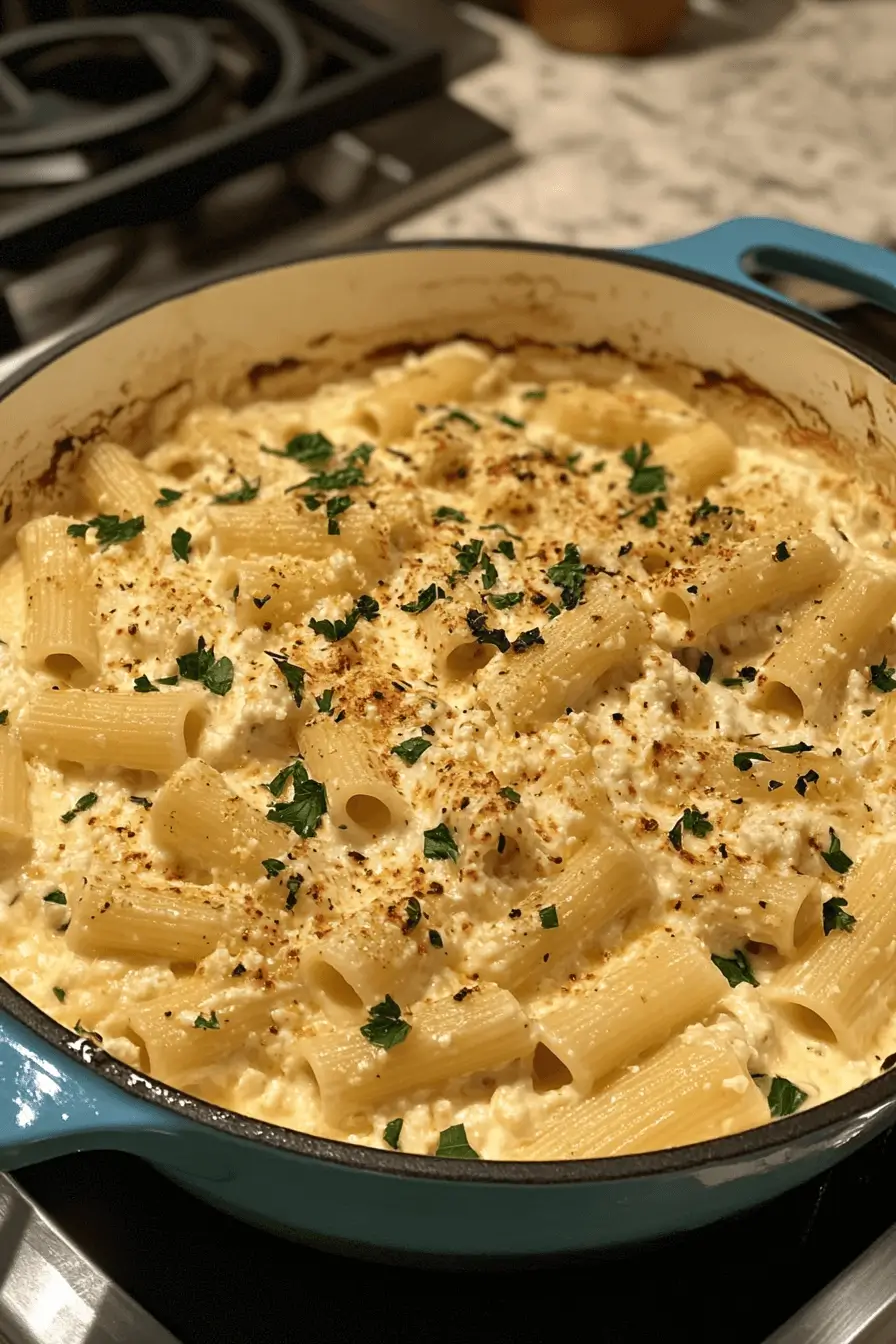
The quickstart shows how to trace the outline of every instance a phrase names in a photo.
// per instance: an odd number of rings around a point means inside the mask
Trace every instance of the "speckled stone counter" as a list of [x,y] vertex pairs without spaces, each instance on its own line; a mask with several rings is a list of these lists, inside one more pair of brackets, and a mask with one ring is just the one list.
[[461,12],[500,35],[503,58],[459,81],[452,90],[459,99],[511,130],[524,161],[517,167],[399,225],[392,235],[404,239],[439,236],[528,238],[586,245],[632,245],[693,232],[728,217],[746,214],[775,214],[876,242],[896,241],[896,0],[702,0],[671,50],[649,59],[577,56],[548,48],[525,26],[469,6]]

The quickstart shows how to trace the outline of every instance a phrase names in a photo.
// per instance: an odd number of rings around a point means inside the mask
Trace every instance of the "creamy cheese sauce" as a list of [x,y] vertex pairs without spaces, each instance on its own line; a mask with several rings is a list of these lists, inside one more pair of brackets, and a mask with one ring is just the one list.
[[[170,678],[201,638],[235,669],[226,695],[205,694],[205,724],[196,751],[262,814],[273,805],[269,783],[296,755],[296,732],[331,692],[331,716],[365,726],[391,782],[408,803],[410,823],[354,849],[325,813],[312,839],[284,832],[281,858],[304,879],[293,908],[270,911],[270,882],[260,873],[241,929],[202,962],[202,984],[244,968],[244,979],[288,983],[293,991],[266,1030],[233,1041],[230,1052],[184,1082],[190,1092],[262,1120],[379,1147],[388,1121],[402,1117],[401,1150],[432,1154],[444,1129],[462,1123],[474,1150],[487,1159],[516,1157],[549,1116],[581,1097],[571,1082],[546,1085],[526,1057],[496,1071],[401,1095],[342,1128],[326,1121],[302,1044],[332,1026],[302,977],[302,956],[357,911],[373,923],[405,920],[408,901],[420,902],[421,923],[409,933],[432,962],[423,997],[430,1001],[470,986],[503,946],[502,921],[583,846],[590,826],[571,778],[576,770],[605,790],[608,813],[651,868],[658,892],[654,907],[611,923],[523,997],[532,1023],[616,958],[646,929],[688,930],[721,958],[743,949],[757,983],[730,988],[705,1022],[688,1029],[724,1036],[752,1075],[787,1078],[815,1105],[877,1075],[896,1046],[896,1027],[886,1027],[869,1056],[853,1059],[833,1041],[806,1034],[767,995],[783,957],[733,927],[724,893],[726,866],[809,875],[816,884],[816,923],[824,901],[848,892],[848,882],[823,861],[831,828],[856,863],[896,824],[890,697],[870,684],[869,665],[896,658],[896,639],[888,626],[849,675],[831,723],[810,726],[764,708],[762,666],[812,596],[733,620],[697,640],[659,608],[658,595],[670,571],[699,585],[701,569],[753,534],[814,532],[842,564],[891,565],[894,508],[882,494],[746,421],[738,438],[735,470],[706,490],[710,507],[676,489],[674,474],[648,495],[631,491],[632,471],[618,444],[572,438],[542,416],[543,386],[512,381],[512,360],[482,356],[482,376],[462,405],[423,407],[409,436],[381,438],[364,409],[372,388],[400,379],[420,362],[327,387],[300,401],[198,408],[144,459],[159,485],[180,496],[151,514],[137,539],[101,550],[88,532],[103,668],[90,689],[129,692],[138,678]],[[134,1008],[188,983],[195,967],[134,956],[83,958],[68,948],[64,929],[85,877],[102,870],[206,883],[215,876],[163,851],[151,835],[152,803],[163,781],[155,775],[31,759],[27,761],[33,840],[29,856],[9,861],[0,885],[0,971],[13,986],[64,1025],[101,1034],[104,1047],[133,1067],[147,1067],[145,1049],[129,1020]],[[562,588],[547,575],[571,544],[585,567],[584,594],[608,576],[643,607],[652,631],[634,666],[609,671],[557,720],[534,732],[502,732],[481,691],[484,672],[452,679],[434,672],[431,612],[402,611],[433,583],[446,594],[435,603],[462,622],[471,608],[512,641],[564,617]],[[362,445],[373,445],[360,484],[305,494],[352,500],[340,520],[367,509],[388,527],[388,557],[357,587],[321,599],[295,623],[243,627],[233,589],[240,562],[223,553],[214,528],[218,496],[260,478],[260,501],[272,500],[317,472],[334,470]],[[820,799],[815,788],[737,792],[737,776],[718,770],[737,751],[802,740],[843,785]],[[24,665],[20,606],[8,598],[1,612],[0,699],[11,732],[33,694],[61,683]],[[632,375],[614,387],[642,408],[656,441],[701,422],[700,413]],[[331,643],[308,622],[344,619],[361,590],[377,601],[379,613]],[[305,463],[259,451],[317,431],[332,442],[329,460]],[[423,858],[423,831],[446,823],[458,849],[457,860]],[[269,650],[305,670],[305,693],[299,708]],[[706,814],[712,830],[669,839],[686,807]],[[423,735],[428,747],[412,765],[390,752],[393,746]],[[463,549],[480,540],[479,560],[451,586]],[[178,527],[190,533],[189,559],[177,560],[169,540]],[[60,819],[89,791],[98,801],[67,822]],[[94,512],[74,496],[73,515],[88,520]],[[439,933],[446,955],[434,956],[429,931]],[[503,609],[492,598],[522,594]],[[526,659],[512,648],[493,658]]]

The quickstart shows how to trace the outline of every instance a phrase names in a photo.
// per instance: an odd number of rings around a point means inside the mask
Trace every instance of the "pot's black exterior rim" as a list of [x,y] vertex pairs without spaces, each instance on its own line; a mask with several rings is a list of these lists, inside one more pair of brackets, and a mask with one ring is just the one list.
[[[759,1170],[769,1154],[826,1146],[864,1119],[863,1130],[878,1110],[896,1101],[896,1069],[821,1105],[760,1128],[714,1140],[630,1156],[555,1162],[441,1160],[437,1158],[389,1152],[317,1137],[224,1110],[163,1084],[97,1050],[72,1054],[78,1038],[0,979],[0,1011],[5,1011],[76,1062],[112,1082],[128,1094],[237,1138],[328,1163],[378,1174],[443,1182],[517,1186],[584,1185],[665,1176],[686,1176],[713,1167],[751,1163]],[[805,330],[853,355],[896,384],[896,363],[867,348],[817,316],[792,307],[781,300],[675,263],[623,251],[520,241],[460,239],[376,243],[267,264],[225,269],[165,290],[145,302],[118,310],[65,334],[0,382],[0,401],[66,353],[103,332],[167,302],[230,280],[310,262],[389,252],[448,251],[489,251],[571,256],[665,274],[716,291]]]

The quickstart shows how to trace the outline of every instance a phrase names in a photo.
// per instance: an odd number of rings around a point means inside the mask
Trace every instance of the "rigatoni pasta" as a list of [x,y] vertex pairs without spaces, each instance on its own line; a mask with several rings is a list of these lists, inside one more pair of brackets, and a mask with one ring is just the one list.
[[871,1078],[896,1054],[896,794],[891,700],[896,704],[895,502],[828,444],[726,413],[721,424],[693,376],[666,385],[599,352],[499,351],[463,339],[286,399],[195,406],[136,457],[125,442],[86,443],[54,490],[58,513],[25,522],[0,567],[0,974],[67,1027],[90,1034],[130,1067],[260,1121],[421,1156],[558,1161],[609,1157],[725,1137],[811,1107]]

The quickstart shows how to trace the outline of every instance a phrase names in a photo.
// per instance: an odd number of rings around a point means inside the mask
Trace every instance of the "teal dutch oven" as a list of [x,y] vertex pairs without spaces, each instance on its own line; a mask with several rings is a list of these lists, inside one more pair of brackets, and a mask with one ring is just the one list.
[[[737,386],[745,398],[768,398],[806,432],[840,435],[857,470],[896,490],[896,367],[857,346],[825,320],[773,295],[743,269],[784,270],[833,283],[896,311],[896,257],[876,248],[775,220],[743,218],[676,242],[626,253],[519,244],[441,243],[371,249],[219,278],[61,339],[2,385],[3,516],[7,539],[23,515],[30,484],[48,487],[78,445],[101,433],[139,447],[165,431],[195,400],[282,396],[364,360],[464,334],[507,348],[531,341],[620,350],[644,363],[678,363],[700,371],[700,387]],[[361,1148],[254,1121],[161,1085],[61,1027],[0,981],[0,1158],[6,1170],[83,1149],[118,1149],[135,1154],[212,1204],[282,1233],[360,1252],[397,1255],[504,1257],[568,1253],[635,1242],[718,1220],[811,1179],[896,1119],[896,1068],[835,1100],[749,1133],[632,1157],[545,1164],[448,1160]]]

